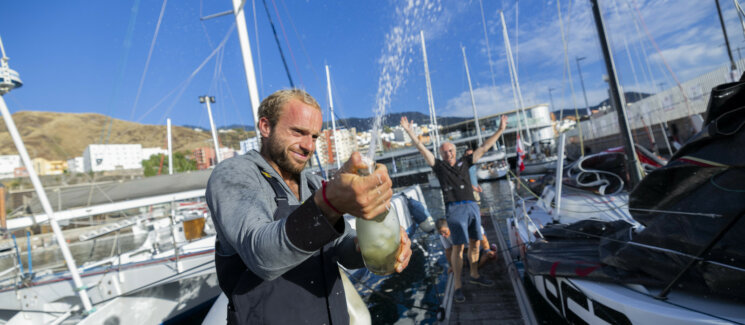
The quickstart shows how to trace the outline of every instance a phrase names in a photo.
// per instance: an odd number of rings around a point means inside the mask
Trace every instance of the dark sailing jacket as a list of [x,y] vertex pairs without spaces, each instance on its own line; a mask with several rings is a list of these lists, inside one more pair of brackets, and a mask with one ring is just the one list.
[[335,225],[330,225],[312,200],[312,192],[320,187],[319,178],[312,176],[301,175],[300,193],[304,203],[300,204],[283,181],[257,152],[226,160],[215,169],[208,184],[206,197],[217,232],[216,255],[215,263],[220,286],[229,298],[228,324],[349,324],[345,296],[337,266],[337,262],[350,269],[365,266],[353,243],[354,233],[342,219]]

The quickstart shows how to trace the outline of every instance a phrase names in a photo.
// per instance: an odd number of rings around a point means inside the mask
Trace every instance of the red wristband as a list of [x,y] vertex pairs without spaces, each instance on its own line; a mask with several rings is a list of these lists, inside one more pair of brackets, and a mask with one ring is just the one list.
[[343,213],[333,206],[327,198],[326,193],[326,189],[327,183],[324,179],[322,182],[322,196],[323,200],[332,210],[341,215]]

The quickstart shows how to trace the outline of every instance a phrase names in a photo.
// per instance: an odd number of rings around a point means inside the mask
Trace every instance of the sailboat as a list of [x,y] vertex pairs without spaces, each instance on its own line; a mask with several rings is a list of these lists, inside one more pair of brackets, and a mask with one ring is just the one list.
[[[24,272],[20,254],[4,253],[0,261],[5,266],[0,283],[0,315],[7,324],[50,323],[68,322],[98,324],[112,321],[128,323],[161,322],[201,304],[215,296],[218,289],[212,264],[214,248],[214,233],[209,226],[204,228],[204,214],[183,212],[181,220],[157,219],[144,215],[134,217],[82,234],[77,243],[69,245],[57,221],[60,214],[53,211],[4,100],[0,96],[0,110],[35,189],[46,218],[53,230],[55,244],[49,247],[32,250],[31,244],[27,245],[28,257],[26,261],[28,273]],[[0,95],[22,86],[18,73],[11,70],[3,47],[0,70]],[[188,224],[201,223],[196,234],[189,235]],[[120,237],[118,232],[132,227],[131,232]],[[110,251],[109,257],[99,258],[102,250]],[[115,237],[110,236],[97,243],[98,238],[117,232]],[[88,207],[89,211],[100,211],[100,206]],[[35,260],[37,268],[33,270],[31,262]],[[60,250],[63,256],[62,260],[56,255]],[[100,253],[93,254],[97,247]]]
[[[508,33],[503,13],[500,11],[502,30],[511,82],[513,98],[516,108],[518,131],[518,137],[527,148],[527,159],[523,162],[523,166],[515,166],[518,170],[523,169],[519,172],[528,175],[543,174],[556,166],[557,158],[554,152],[551,148],[554,146],[553,139],[533,139],[530,122],[526,110],[524,103],[518,77],[518,72],[515,66]],[[526,136],[522,137],[523,131]]]
[[[494,180],[505,176],[509,168],[509,166],[504,159],[506,155],[502,149],[497,151],[489,151],[476,162],[477,168],[477,178],[480,180]],[[475,127],[477,135],[478,145],[481,146],[483,142],[478,112],[477,113],[468,63],[464,46],[461,46],[464,61],[464,65],[466,73],[474,118]]]
[[[630,194],[605,188],[616,193],[594,196],[572,189],[567,193],[562,187],[562,169],[557,168],[557,178],[553,190],[546,190],[535,205],[520,200],[515,218],[509,220],[510,238],[525,265],[525,275],[549,306],[571,323],[605,324],[623,324],[650,323],[660,324],[745,323],[744,293],[739,283],[745,282],[745,269],[741,256],[743,224],[736,224],[745,215],[745,206],[734,197],[744,177],[740,167],[742,160],[731,148],[745,144],[742,127],[745,122],[744,109],[739,106],[745,94],[745,82],[721,85],[713,90],[705,127],[675,155],[667,165],[653,171],[639,183],[638,162],[627,165],[632,185],[637,184]],[[626,157],[636,157],[626,120],[611,55],[605,37],[605,30],[597,1],[593,0],[593,11],[610,78],[611,90],[626,142]],[[724,179],[732,179],[724,185],[720,184]],[[568,199],[579,193],[580,198]]]

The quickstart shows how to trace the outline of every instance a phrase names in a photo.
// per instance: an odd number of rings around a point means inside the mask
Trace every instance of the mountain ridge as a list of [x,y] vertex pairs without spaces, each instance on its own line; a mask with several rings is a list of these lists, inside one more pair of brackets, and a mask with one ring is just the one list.
[[[390,121],[387,126],[391,126],[398,125],[401,117],[406,115],[409,120],[421,125],[429,123],[429,115],[418,112],[408,111],[410,112],[390,113],[386,114],[383,119],[383,125],[386,125],[385,121]],[[364,118],[356,117],[336,119],[336,124],[338,128],[349,128],[354,127],[358,132],[371,130],[374,121],[374,117],[366,117]],[[439,124],[444,125],[465,121],[472,118],[462,117],[455,117],[445,116],[437,118]],[[247,124],[230,124],[230,125],[218,127],[218,130],[234,129],[253,130],[254,126]],[[183,125],[182,126],[193,129],[210,130],[208,128],[192,125]],[[331,128],[331,123],[330,119],[323,123],[323,128]]]

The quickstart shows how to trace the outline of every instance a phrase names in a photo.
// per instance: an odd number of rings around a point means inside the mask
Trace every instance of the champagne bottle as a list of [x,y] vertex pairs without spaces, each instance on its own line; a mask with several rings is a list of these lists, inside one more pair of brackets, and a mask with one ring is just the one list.
[[[366,267],[372,272],[378,275],[387,275],[393,273],[400,244],[400,227],[397,215],[390,210],[387,210],[369,221],[361,218],[356,218],[356,228],[359,246]],[[363,156],[363,161],[374,169],[374,163],[368,158]],[[371,170],[360,170],[357,174],[364,175],[369,175]]]

